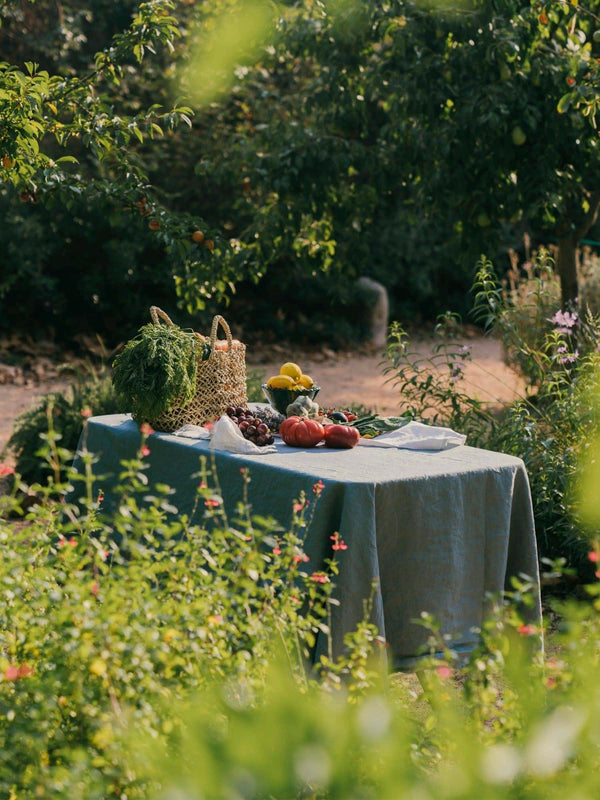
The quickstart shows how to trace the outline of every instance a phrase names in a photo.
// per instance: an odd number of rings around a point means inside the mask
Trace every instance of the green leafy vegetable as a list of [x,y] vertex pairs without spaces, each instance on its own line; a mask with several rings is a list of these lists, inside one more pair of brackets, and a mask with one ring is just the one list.
[[196,355],[204,345],[193,332],[184,330],[175,325],[148,324],[140,328],[138,336],[131,340],[113,362],[113,384],[118,397],[128,406],[134,418],[151,420],[170,410],[176,404],[185,405],[194,397],[197,366]]

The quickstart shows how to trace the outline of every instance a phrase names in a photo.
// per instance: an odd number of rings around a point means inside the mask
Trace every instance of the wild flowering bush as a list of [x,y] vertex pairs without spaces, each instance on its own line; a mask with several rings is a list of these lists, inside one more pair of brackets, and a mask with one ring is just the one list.
[[484,322],[487,329],[502,336],[510,362],[529,378],[526,395],[499,412],[466,393],[462,384],[464,364],[469,357],[469,348],[461,334],[461,322],[455,315],[447,314],[435,329],[436,339],[429,357],[411,350],[408,335],[398,322],[392,324],[382,367],[384,372],[399,390],[399,399],[403,413],[448,426],[467,434],[469,444],[508,453],[522,458],[527,468],[531,487],[540,557],[552,560],[563,557],[577,579],[584,582],[593,578],[594,570],[587,556],[589,548],[588,533],[583,527],[577,498],[578,466],[582,455],[589,446],[591,433],[598,424],[597,394],[600,389],[600,318],[576,308],[562,309],[554,304],[554,295],[544,288],[551,267],[548,255],[541,252],[538,275],[530,279],[535,285],[535,291],[529,286],[526,303],[518,305],[497,280],[490,262],[482,257],[473,287],[475,316]]
[[[547,637],[548,657],[540,650],[540,632],[519,613],[530,595],[528,584],[518,580],[481,629],[481,646],[466,660],[448,647],[434,619],[423,616],[435,657],[425,655],[419,677],[394,675],[386,687],[370,659],[378,634],[366,621],[348,637],[348,655],[337,663],[326,658],[313,670],[309,660],[316,632],[325,628],[337,561],[347,552],[342,538],[332,535],[332,558],[323,571],[305,572],[302,539],[323,484],[316,482],[312,496],[294,499],[294,522],[286,532],[274,521],[256,518],[245,501],[227,518],[215,478],[204,463],[199,468],[196,509],[188,516],[172,515],[176,501],[168,486],[147,486],[145,457],[150,429],[144,425],[137,456],[122,465],[120,500],[116,511],[108,515],[94,481],[92,457],[84,456],[82,474],[62,480],[65,454],[53,429],[47,432],[45,450],[51,477],[47,484],[34,486],[39,502],[23,515],[18,494],[24,489],[16,475],[12,493],[1,496],[0,533],[4,554],[0,567],[0,795],[11,798],[197,798],[317,797],[522,798],[597,797],[600,694],[597,683],[600,654],[599,597],[596,586],[588,586],[589,602],[560,606],[561,628]],[[82,482],[81,502],[68,503],[69,486],[77,479]],[[600,551],[596,546],[587,559],[597,567]],[[4,479],[13,468],[1,467]]]
[[[18,475],[11,494],[0,497],[3,558],[0,567],[0,796],[37,797],[40,792],[67,797],[148,797],[148,774],[136,770],[129,751],[123,752],[122,735],[134,729],[136,739],[158,742],[166,748],[176,724],[175,705],[208,684],[233,682],[254,697],[263,693],[270,662],[283,657],[293,678],[304,689],[319,677],[331,689],[344,683],[352,690],[373,681],[371,658],[377,632],[365,622],[349,641],[348,659],[326,660],[312,668],[311,657],[317,632],[326,630],[328,605],[339,558],[347,545],[337,536],[326,570],[306,573],[303,536],[322,485],[316,484],[313,498],[298,497],[292,527],[284,532],[276,521],[253,517],[245,501],[228,520],[217,485],[206,464],[200,465],[195,510],[190,516],[173,514],[175,501],[169,487],[146,485],[146,426],[135,458],[122,464],[119,506],[113,514],[103,512],[103,496],[95,487],[91,455],[83,455],[83,475],[67,470],[67,482],[61,482],[65,455],[53,430],[46,435],[46,456],[52,474],[46,486],[34,485],[39,502],[23,517],[20,511]],[[70,504],[67,493],[76,480],[82,481],[82,501]]]

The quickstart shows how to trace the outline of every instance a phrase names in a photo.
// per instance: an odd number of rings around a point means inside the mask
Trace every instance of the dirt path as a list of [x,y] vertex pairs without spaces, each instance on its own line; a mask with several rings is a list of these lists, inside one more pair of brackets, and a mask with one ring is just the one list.
[[[360,404],[382,414],[392,414],[398,411],[400,395],[398,389],[387,383],[380,366],[381,352],[369,353],[365,351],[337,352],[323,350],[316,352],[292,352],[283,348],[273,348],[268,352],[258,352],[249,348],[247,355],[248,368],[260,370],[264,379],[278,372],[282,362],[290,360],[297,361],[305,373],[309,373],[321,388],[318,399],[321,406],[337,408]],[[0,453],[7,443],[17,415],[38,404],[41,397],[51,391],[65,391],[69,381],[61,376],[58,365],[50,360],[28,364],[25,368],[10,366],[3,362],[0,351]],[[503,363],[501,344],[496,340],[479,336],[463,340],[471,349],[472,359],[466,363],[463,387],[469,394],[491,404],[500,404],[511,400],[524,389],[521,379]],[[411,342],[411,348],[425,357],[431,352],[431,339],[421,338]]]
[[[399,390],[392,385],[383,374],[381,364],[381,354],[356,353],[350,352],[336,354],[324,352],[316,354],[304,353],[297,356],[284,351],[277,357],[272,354],[261,358],[248,357],[249,366],[261,369],[264,378],[277,374],[283,361],[294,360],[322,388],[317,399],[321,406],[337,408],[360,403],[382,414],[392,414],[398,411],[400,399]],[[487,403],[498,405],[508,402],[524,391],[524,384],[517,374],[503,363],[501,342],[489,338],[477,337],[463,340],[471,351],[471,360],[466,362],[462,386],[467,393]],[[421,339],[411,343],[411,349],[426,357],[431,354],[432,339]]]

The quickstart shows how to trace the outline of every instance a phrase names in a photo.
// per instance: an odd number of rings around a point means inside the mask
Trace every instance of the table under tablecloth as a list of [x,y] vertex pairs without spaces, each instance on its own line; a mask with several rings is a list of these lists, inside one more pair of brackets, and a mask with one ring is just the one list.
[[[164,483],[176,490],[171,502],[182,513],[189,513],[196,497],[200,459],[212,453],[226,510],[241,502],[244,480],[239,467],[250,468],[248,498],[254,513],[271,516],[285,527],[291,522],[293,501],[304,491],[309,499],[314,500],[313,485],[321,480],[324,485],[304,544],[310,560],[306,570],[319,570],[331,553],[331,535],[338,531],[348,548],[337,553],[339,564],[335,593],[341,604],[333,608],[331,642],[334,654],[343,652],[343,638],[364,616],[365,602],[376,582],[371,617],[386,640],[391,667],[410,666],[425,644],[428,634],[416,621],[424,611],[434,616],[456,650],[470,649],[478,642],[480,628],[492,597],[499,597],[514,575],[528,575],[536,588],[531,616],[540,619],[538,563],[530,491],[524,462],[509,455],[463,446],[437,451],[361,447],[345,450],[291,448],[278,441],[275,454],[243,455],[209,450],[209,443],[158,432],[148,438],[148,484]],[[110,503],[121,460],[132,458],[140,444],[140,430],[128,414],[89,418],[79,446],[98,456],[93,472],[100,477],[106,503]],[[320,641],[317,651],[325,652],[326,642]]]

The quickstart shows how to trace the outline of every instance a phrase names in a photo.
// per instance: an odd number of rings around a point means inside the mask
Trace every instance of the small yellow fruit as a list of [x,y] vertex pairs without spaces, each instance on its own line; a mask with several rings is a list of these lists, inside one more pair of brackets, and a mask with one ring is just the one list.
[[274,376],[270,377],[267,382],[267,388],[293,388],[294,382],[292,378],[286,375],[281,374]]
[[280,369],[280,374],[285,376],[289,376],[293,381],[299,381],[303,373],[299,366],[293,362],[285,362]]
[[309,389],[313,388],[315,385],[313,380],[310,376],[306,374],[302,374],[298,380],[298,383],[303,387]]

